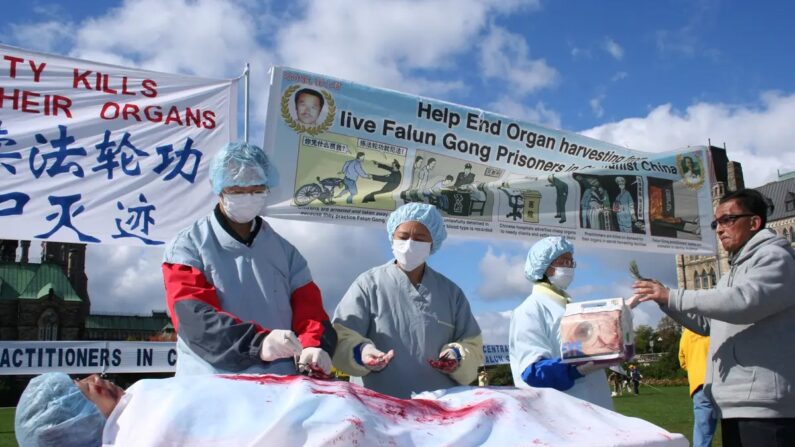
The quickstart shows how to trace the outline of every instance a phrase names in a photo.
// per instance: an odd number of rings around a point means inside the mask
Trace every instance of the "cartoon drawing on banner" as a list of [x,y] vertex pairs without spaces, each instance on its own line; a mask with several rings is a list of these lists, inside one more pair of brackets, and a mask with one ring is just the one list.
[[555,218],[559,219],[559,223],[566,223],[566,205],[568,197],[568,193],[569,187],[565,182],[551,174],[548,177],[549,186],[555,187],[555,195],[556,211]]
[[698,212],[698,202],[697,191],[692,190],[685,182],[649,177],[648,182],[650,231],[652,236],[669,237],[671,238],[701,240]]
[[[643,177],[639,176],[613,176],[614,186],[613,190],[609,190],[609,194],[612,198],[612,211],[616,225],[613,230],[628,233],[645,233],[644,212],[643,200],[638,200],[643,198]],[[609,176],[604,176],[606,181]]]
[[296,132],[317,135],[328,130],[333,123],[336,109],[333,97],[327,90],[304,86],[298,83],[286,89],[282,95],[281,108],[282,119]]
[[300,139],[297,169],[293,201],[298,207],[331,205],[364,207],[391,211],[396,208],[396,203],[391,193],[400,186],[403,179],[403,169],[406,160],[407,148],[364,139],[330,133],[317,137],[303,134]]
[[612,231],[614,227],[612,220],[612,212],[610,198],[607,190],[604,186],[608,176],[574,174],[574,178],[579,184],[581,189],[580,212],[580,223],[581,227],[590,229]]
[[682,182],[690,189],[697,190],[702,186],[705,180],[703,163],[697,153],[692,153],[688,154],[678,154],[676,157],[676,165],[682,178]]
[[399,194],[404,203],[419,202],[432,204],[443,214],[462,217],[490,219],[495,199],[492,191],[487,187],[489,182],[495,181],[503,175],[504,170],[462,160],[417,150],[415,156],[410,187]]

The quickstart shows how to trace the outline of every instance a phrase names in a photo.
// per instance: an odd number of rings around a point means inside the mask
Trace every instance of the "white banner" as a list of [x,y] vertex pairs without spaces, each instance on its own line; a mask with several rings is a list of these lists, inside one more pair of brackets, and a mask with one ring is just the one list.
[[504,364],[510,364],[509,353],[509,349],[508,345],[483,345],[484,359],[484,366],[490,366]]
[[215,199],[208,184],[207,167],[212,155],[226,143],[235,138],[237,81],[206,79],[147,71],[69,58],[0,45],[0,237],[7,239],[25,239],[129,245],[161,245],[189,223],[208,213]]
[[64,372],[70,374],[111,373],[167,372],[174,372],[177,356],[175,343],[171,342],[84,341],[59,341],[47,342],[25,341],[0,341],[0,375],[31,375],[54,371]]
[[267,213],[271,217],[346,224],[383,226],[389,212],[408,202],[432,203],[444,215],[451,234],[531,240],[551,235],[563,235],[583,245],[660,252],[714,253],[716,240],[708,222],[712,219],[711,190],[711,162],[708,148],[696,147],[656,154],[639,152],[564,131],[550,129],[484,111],[417,96],[379,89],[288,68],[273,68],[265,144],[280,173],[280,186],[274,189]]
[[[110,341],[63,341],[47,342],[25,341],[0,342],[0,375],[21,375],[38,374],[50,371],[60,371],[72,374],[84,374],[101,372],[110,373],[153,372],[174,372],[177,356],[174,342],[132,342]],[[484,365],[489,366],[503,364],[509,364],[508,345],[483,345]]]

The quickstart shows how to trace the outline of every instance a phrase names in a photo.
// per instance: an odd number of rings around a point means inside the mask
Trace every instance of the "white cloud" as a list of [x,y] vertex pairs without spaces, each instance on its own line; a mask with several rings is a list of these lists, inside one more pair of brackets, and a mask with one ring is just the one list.
[[593,113],[597,118],[601,118],[604,114],[604,109],[602,105],[602,101],[607,97],[603,94],[602,94],[589,100],[589,104]]
[[624,71],[620,71],[616,73],[611,79],[612,82],[616,82],[625,79],[627,76],[628,78],[628,73]]
[[553,110],[547,108],[545,104],[539,101],[533,106],[528,106],[514,98],[516,97],[503,96],[496,101],[488,105],[487,107],[497,113],[516,119],[534,123],[553,128],[560,128],[561,122],[561,118],[560,114]]
[[127,247],[92,245],[87,247],[86,256],[87,272],[89,278],[88,285],[92,313],[121,313],[146,314],[152,310],[166,310],[163,280],[160,267],[163,254],[163,248]]
[[482,281],[477,290],[478,296],[485,300],[512,299],[526,296],[532,291],[532,285],[524,276],[525,257],[521,256],[510,256],[505,253],[497,255],[490,245],[487,252],[481,260],[479,266],[479,271]]
[[739,105],[699,102],[688,107],[683,111],[677,111],[670,103],[656,107],[645,117],[629,118],[595,127],[581,132],[587,136],[644,151],[659,152],[694,145],[705,145],[710,138],[715,145],[726,144],[729,158],[742,163],[746,185],[754,187],[776,179],[776,170],[789,171],[795,170],[795,153],[792,149],[792,143],[795,139],[795,126],[791,125],[795,110],[795,93],[767,92],[761,95],[757,104]]
[[74,23],[51,20],[50,21],[40,22],[33,25],[27,24],[10,24],[11,32],[20,47],[34,48],[46,52],[55,52],[66,45],[71,45],[74,39],[74,35],[72,31],[75,27]]
[[474,315],[481,329],[484,344],[502,344],[507,345],[509,338],[509,326],[513,310],[501,312],[486,312]]
[[624,54],[624,50],[616,41],[609,37],[608,37],[603,41],[602,46],[603,50],[610,54],[614,59],[619,60],[623,59]]
[[455,78],[455,72],[444,81],[410,73],[414,70],[441,70],[454,67],[455,57],[470,51],[472,41],[477,39],[491,14],[509,12],[520,5],[515,3],[442,0],[434,2],[407,2],[403,1],[371,3],[332,1],[319,1],[309,2],[299,18],[285,25],[277,31],[276,46],[280,61],[298,68],[327,74],[358,82],[416,93],[432,94],[438,97],[440,93],[462,88],[463,84]]
[[492,26],[480,45],[480,57],[481,71],[485,77],[506,81],[513,94],[522,95],[534,92],[542,88],[550,87],[556,83],[559,75],[557,71],[551,67],[542,59],[530,59],[529,50],[526,40],[522,35],[512,33],[503,28],[496,26]]

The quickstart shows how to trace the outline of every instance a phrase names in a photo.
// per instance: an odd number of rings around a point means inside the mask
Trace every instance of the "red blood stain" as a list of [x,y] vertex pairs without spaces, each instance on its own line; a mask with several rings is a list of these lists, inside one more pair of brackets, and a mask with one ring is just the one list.
[[456,366],[458,362],[453,359],[428,359],[427,361],[431,367],[440,370],[445,371],[452,370]]
[[364,433],[364,425],[362,420],[358,418],[354,417],[352,417],[347,419],[347,421],[351,422],[356,428],[360,433]]
[[394,420],[407,420],[421,423],[444,424],[450,424],[467,417],[478,415],[495,416],[501,413],[503,409],[499,401],[493,398],[489,398],[472,404],[454,407],[433,400],[421,399],[401,399],[376,392],[348,382],[319,380],[309,377],[295,375],[291,376],[261,375],[221,375],[220,377],[232,380],[253,382],[265,385],[288,385],[303,381],[310,385],[310,389],[313,394],[324,395],[332,395],[342,398],[356,400],[373,412],[384,415]]
[[335,377],[330,374],[326,374],[322,369],[312,365],[310,365],[309,368],[310,369],[309,374],[310,377],[322,380],[331,380]]

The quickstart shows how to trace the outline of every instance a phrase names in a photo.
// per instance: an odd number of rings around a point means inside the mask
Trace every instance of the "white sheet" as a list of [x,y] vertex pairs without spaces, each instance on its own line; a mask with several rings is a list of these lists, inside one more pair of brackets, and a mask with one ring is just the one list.
[[300,376],[205,376],[142,380],[131,387],[108,421],[103,437],[103,446],[345,446],[476,445],[517,446],[609,445],[614,446],[687,446],[687,441],[682,435],[670,433],[644,420],[626,417],[551,389],[520,389],[504,387],[460,387],[422,394],[406,400],[388,397],[346,382],[319,381]]

